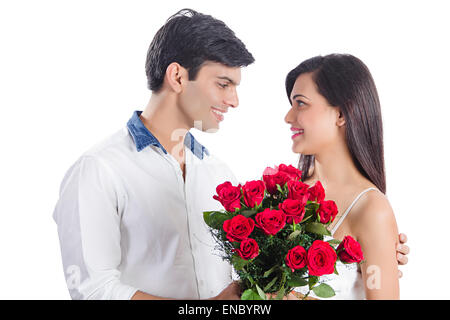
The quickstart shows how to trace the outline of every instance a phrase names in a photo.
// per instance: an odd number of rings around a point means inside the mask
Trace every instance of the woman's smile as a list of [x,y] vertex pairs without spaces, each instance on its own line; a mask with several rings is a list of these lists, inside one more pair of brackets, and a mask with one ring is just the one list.
[[291,127],[291,130],[293,134],[292,137],[292,139],[294,139],[299,136],[303,134],[304,132],[304,130],[303,129]]

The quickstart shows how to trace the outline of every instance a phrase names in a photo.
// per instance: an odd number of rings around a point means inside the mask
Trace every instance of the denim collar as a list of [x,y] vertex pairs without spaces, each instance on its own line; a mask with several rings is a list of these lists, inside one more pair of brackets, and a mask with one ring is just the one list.
[[[142,111],[135,111],[132,116],[127,123],[127,127],[134,140],[138,152],[139,152],[148,146],[152,145],[156,146],[162,150],[166,155],[167,152],[157,139],[144,125],[139,117]],[[209,155],[209,151],[201,144],[198,142],[190,132],[185,135],[184,145],[190,149],[192,153],[200,159],[203,159],[204,154]]]

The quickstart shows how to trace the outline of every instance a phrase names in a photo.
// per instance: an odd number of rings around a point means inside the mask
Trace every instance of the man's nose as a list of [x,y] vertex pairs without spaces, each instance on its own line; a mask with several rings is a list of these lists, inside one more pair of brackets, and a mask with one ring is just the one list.
[[239,101],[237,92],[234,88],[234,90],[228,94],[224,102],[227,106],[235,108],[239,105]]

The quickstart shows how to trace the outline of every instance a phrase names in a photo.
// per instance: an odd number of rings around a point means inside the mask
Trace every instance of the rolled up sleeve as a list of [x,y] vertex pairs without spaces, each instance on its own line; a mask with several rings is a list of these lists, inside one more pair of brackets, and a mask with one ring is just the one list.
[[64,270],[69,292],[73,299],[131,299],[138,289],[121,282],[120,266],[122,261],[120,215],[118,209],[118,197],[122,191],[113,171],[98,159],[92,156],[82,156],[69,170],[63,180],[60,191],[60,196],[53,215],[54,219],[57,224]]

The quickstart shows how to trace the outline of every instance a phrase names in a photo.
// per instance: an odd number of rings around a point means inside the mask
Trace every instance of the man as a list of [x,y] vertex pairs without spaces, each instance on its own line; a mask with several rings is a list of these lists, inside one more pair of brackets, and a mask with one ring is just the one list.
[[148,85],[153,94],[144,111],[134,112],[126,127],[81,156],[65,175],[54,215],[58,227],[64,268],[70,295],[74,299],[238,299],[239,287],[231,282],[231,266],[213,253],[214,243],[202,218],[202,211],[220,209],[220,204],[212,198],[217,185],[227,180],[237,185],[237,180],[227,166],[215,157],[193,137],[189,130],[194,127],[207,131],[216,131],[226,112],[237,107],[239,102],[236,89],[241,79],[241,68],[254,62],[254,58],[244,45],[224,23],[210,16],[186,9],[172,16],[156,34],[148,50],[146,65]]

